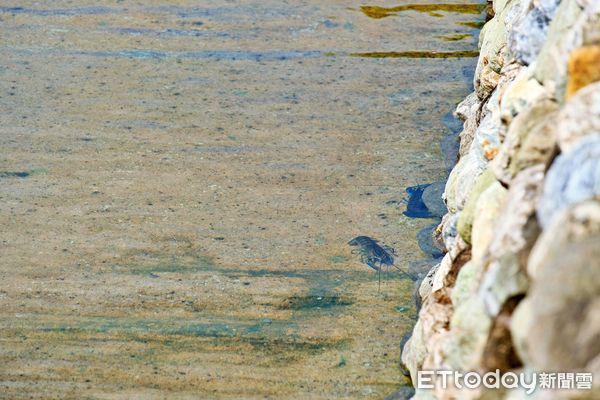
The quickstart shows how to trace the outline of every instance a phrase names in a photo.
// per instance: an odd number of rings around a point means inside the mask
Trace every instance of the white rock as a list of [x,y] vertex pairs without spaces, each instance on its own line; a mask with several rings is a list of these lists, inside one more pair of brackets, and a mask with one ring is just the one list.
[[600,196],[600,135],[596,134],[583,138],[567,152],[557,157],[548,172],[542,195],[537,208],[537,214],[542,227],[548,226],[555,215],[565,208],[570,205]]
[[559,112],[557,119],[558,123],[555,130],[559,146],[563,152],[569,151],[579,140],[588,135],[595,134],[600,134],[600,82],[596,82],[585,87],[576,92],[574,96],[570,98]]

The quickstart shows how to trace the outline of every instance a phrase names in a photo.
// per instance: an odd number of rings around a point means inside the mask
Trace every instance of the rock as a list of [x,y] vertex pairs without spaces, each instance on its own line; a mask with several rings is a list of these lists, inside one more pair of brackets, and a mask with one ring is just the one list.
[[458,164],[451,173],[446,184],[445,193],[446,203],[450,212],[455,213],[463,209],[468,195],[469,194],[476,179],[484,170],[486,163],[477,156],[474,152],[470,151],[465,156],[460,159]]
[[431,294],[433,285],[434,278],[436,274],[438,269],[440,268],[441,262],[431,268],[421,283],[418,290],[418,296],[421,303]]
[[530,331],[527,338],[527,346],[533,367],[539,371],[563,371],[586,370],[591,362],[600,356],[600,340],[598,340],[598,329],[600,318],[600,255],[600,236],[592,236],[583,240],[561,246],[556,259],[548,259],[544,272],[537,277],[530,291],[531,305],[531,320]]
[[404,346],[402,352],[401,360],[402,362],[410,372],[412,381],[417,383],[417,371],[420,370],[426,357],[428,352],[425,343],[423,332],[423,323],[420,318],[416,323],[413,329],[412,334]]
[[458,307],[464,303],[472,294],[476,293],[479,281],[480,273],[480,267],[472,261],[468,261],[461,269],[458,274],[454,289],[453,290],[451,296],[452,303],[454,307]]
[[520,171],[535,165],[543,165],[545,169],[548,167],[558,151],[557,140],[558,111],[547,115],[545,119],[534,127],[531,130],[522,141],[521,146],[516,152],[512,162],[509,167],[509,175],[513,176]]
[[455,310],[450,322],[452,329],[452,334],[448,339],[444,345],[444,351],[447,356],[447,363],[453,369],[466,371],[477,370],[482,360],[484,350],[492,321],[485,311],[484,305],[481,299],[476,295],[471,295],[459,306]]
[[436,270],[431,280],[431,292],[434,293],[445,288],[444,282],[447,275],[450,271],[452,269],[453,261],[449,252],[443,258],[439,266]]
[[491,371],[498,369],[502,372],[506,372],[522,366],[522,362],[518,356],[511,336],[510,327],[510,320],[515,308],[519,303],[523,296],[514,296],[506,299],[493,322],[483,354],[482,366],[484,370]]
[[476,114],[480,107],[480,102],[475,93],[472,93],[466,97],[463,101],[458,104],[454,113],[456,117],[463,121],[467,121],[470,118]]
[[475,83],[476,87],[476,92],[479,98],[483,100],[489,97],[491,93],[496,87],[502,76],[491,67],[486,59],[484,59],[481,69],[479,73],[476,72],[477,79]]
[[528,108],[519,113],[513,120],[509,127],[499,153],[492,163],[492,167],[498,180],[507,184],[512,180],[515,174],[519,172],[516,167],[515,160],[525,140],[530,132],[545,122],[548,115],[556,111],[558,106],[555,102],[545,99],[534,103]]
[[566,92],[566,98],[567,100],[575,94],[580,89],[592,83],[600,80],[600,45],[591,45],[582,47],[573,51],[570,56],[568,66],[568,82]]
[[507,4],[510,0],[493,0],[493,6],[492,4],[494,16],[496,14],[502,13],[501,12],[503,11]]
[[442,238],[445,248],[449,249],[453,246],[455,241],[458,234],[457,227],[457,223],[461,213],[449,213],[444,216],[441,224],[442,228]]
[[443,200],[443,195],[446,183],[447,182],[442,181],[438,181],[440,182],[435,182],[427,186],[424,190],[422,194],[422,200],[425,205],[431,214],[438,217],[442,217],[446,214],[447,210],[446,205]]
[[482,192],[495,182],[495,177],[490,169],[486,169],[476,180],[472,188],[467,201],[458,221],[457,228],[458,232],[465,242],[471,244],[471,232],[477,200]]
[[556,216],[541,234],[532,250],[528,261],[527,270],[529,274],[534,280],[541,276],[544,272],[545,265],[551,260],[559,257],[561,249],[565,244],[584,239],[586,237],[591,236],[600,235],[600,203],[596,200],[589,200],[574,205],[565,209],[560,212]]
[[513,118],[523,110],[529,107],[535,102],[543,98],[549,98],[549,93],[533,76],[534,71],[531,67],[523,68],[518,63],[516,69],[511,73],[516,73],[515,77],[507,87],[501,99],[500,106],[501,119],[507,124],[511,122]]
[[548,226],[554,216],[569,205],[600,197],[600,134],[595,134],[582,139],[567,152],[558,156],[548,171],[542,195],[537,208],[537,215],[542,227]]
[[409,263],[408,272],[411,277],[414,281],[422,280],[426,277],[433,267],[441,262],[441,258],[437,258],[435,259],[427,259],[418,261],[414,261]]
[[480,123],[476,131],[474,141],[471,147],[470,151],[472,151],[478,156],[482,163],[486,163],[494,158],[498,152],[500,145],[500,132],[502,128],[499,105],[499,97],[501,92],[500,87],[493,91],[489,99],[483,109]]
[[528,347],[528,339],[532,323],[532,317],[531,302],[529,297],[525,297],[518,305],[514,311],[511,319],[509,328],[511,333],[512,341],[519,359],[526,365],[531,365],[531,359],[529,355],[530,351]]
[[538,165],[529,168],[519,173],[512,182],[507,195],[505,203],[496,220],[497,222],[494,227],[494,236],[489,246],[490,255],[497,258],[510,253],[516,254],[523,251],[528,250],[538,235],[538,227],[535,215],[535,209],[542,190],[544,175],[544,166]]
[[562,0],[548,29],[547,38],[540,51],[535,63],[535,70],[534,74],[537,80],[547,87],[551,88],[554,93],[557,100],[562,101],[566,85],[567,64],[566,60],[570,52],[581,45],[581,39],[576,39],[573,28],[582,12],[582,9],[577,0]]
[[480,195],[475,208],[471,237],[472,247],[472,260],[477,263],[481,262],[488,250],[488,247],[495,235],[494,229],[495,223],[506,199],[508,191],[499,182],[495,181],[486,189]]
[[530,2],[533,7],[524,7],[525,11],[518,17],[510,31],[508,40],[510,51],[520,63],[527,65],[533,62],[536,58],[542,47],[546,38],[548,27],[556,12],[560,0],[540,0],[536,2]]
[[563,152],[569,151],[580,139],[588,135],[594,134],[600,134],[600,82],[596,82],[585,87],[580,90],[568,100],[557,116],[557,124],[555,130],[559,146]]
[[498,315],[507,300],[516,296],[525,294],[529,286],[529,282],[525,272],[525,268],[522,268],[515,254],[507,254],[491,262],[487,270],[484,275],[479,291],[479,295],[485,305],[486,310],[489,315],[493,317]]
[[436,259],[444,256],[444,251],[437,244],[434,238],[434,233],[438,225],[437,223],[426,226],[417,233],[417,241],[422,251],[433,258]]
[[477,97],[476,93],[472,93],[458,105],[455,112],[456,116],[464,121],[463,128],[459,135],[460,142],[459,155],[461,158],[468,152],[475,134],[479,120],[481,108],[481,103]]
[[507,4],[500,13],[496,14],[483,28],[480,35],[480,55],[475,74],[474,84],[475,90],[479,99],[484,100],[489,96],[500,80],[500,73],[502,68],[505,63],[505,53],[507,42],[507,22],[512,16],[518,14],[513,10],[521,6],[521,2],[515,1],[507,2]]
[[404,386],[391,394],[385,397],[385,400],[408,400],[412,398],[414,396],[415,392],[414,388],[408,386]]
[[448,272],[443,278],[443,289],[447,292],[443,294],[449,296],[449,289],[451,290],[454,286],[459,272],[464,265],[471,259],[471,247],[459,237],[453,247],[447,253],[450,257],[452,262],[451,267]]

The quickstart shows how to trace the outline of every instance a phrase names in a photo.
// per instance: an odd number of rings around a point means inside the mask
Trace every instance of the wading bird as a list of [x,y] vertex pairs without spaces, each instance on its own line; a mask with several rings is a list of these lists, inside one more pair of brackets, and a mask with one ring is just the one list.
[[395,252],[393,248],[384,245],[384,246],[379,245],[377,241],[367,236],[358,236],[348,242],[349,245],[359,247],[351,253],[355,254],[360,253],[361,261],[374,270],[378,271],[378,290],[380,290],[381,280],[381,269],[385,266],[389,267],[393,266],[402,272],[398,267],[394,266],[394,258]]

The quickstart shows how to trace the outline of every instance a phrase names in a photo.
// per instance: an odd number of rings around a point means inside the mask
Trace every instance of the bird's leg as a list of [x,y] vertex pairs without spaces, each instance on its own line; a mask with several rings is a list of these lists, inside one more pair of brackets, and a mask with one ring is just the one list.
[[381,262],[378,270],[378,293],[380,292],[381,282]]
[[386,276],[386,281],[390,280],[389,279],[389,268],[386,268],[386,273],[385,278]]

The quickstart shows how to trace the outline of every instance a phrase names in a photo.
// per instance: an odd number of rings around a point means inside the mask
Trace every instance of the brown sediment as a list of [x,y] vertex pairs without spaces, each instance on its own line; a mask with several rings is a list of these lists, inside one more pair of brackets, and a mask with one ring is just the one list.
[[405,51],[403,52],[374,52],[352,53],[350,55],[355,57],[378,58],[454,58],[477,57],[480,53],[477,51],[455,51],[447,52],[425,51]]
[[414,11],[426,13],[432,16],[439,17],[443,16],[438,12],[447,12],[469,14],[481,14],[486,8],[486,4],[476,4],[408,4],[406,5],[391,7],[369,6],[361,6],[361,11],[369,17],[379,19],[391,16],[404,11]]
[[459,41],[473,36],[470,34],[451,34],[453,35],[449,35],[437,36],[437,38],[438,38],[445,41]]

